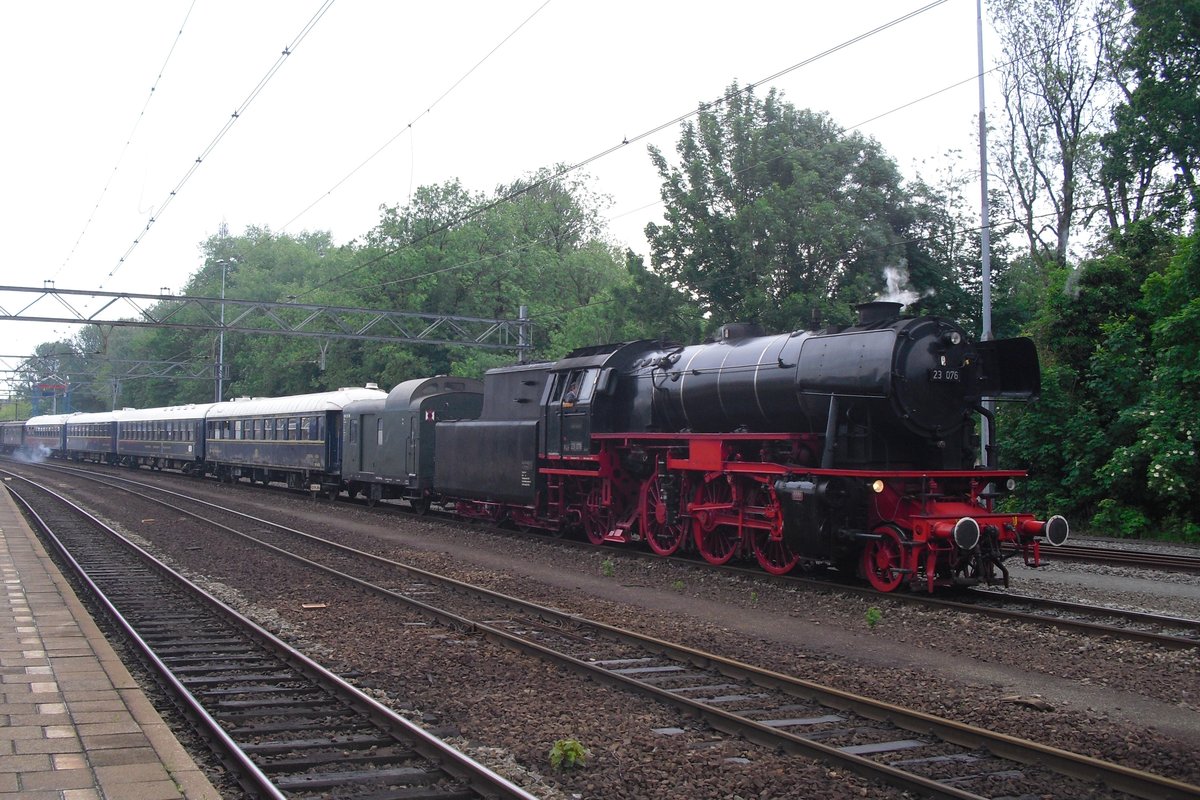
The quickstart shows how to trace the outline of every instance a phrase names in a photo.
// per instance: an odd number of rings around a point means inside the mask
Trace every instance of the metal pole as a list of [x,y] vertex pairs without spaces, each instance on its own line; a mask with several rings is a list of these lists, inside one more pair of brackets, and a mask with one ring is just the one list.
[[217,366],[215,401],[220,403],[223,399],[224,343],[225,319],[225,307],[226,275],[229,259],[222,259],[218,261],[222,266],[221,298],[220,317],[219,348]]
[[519,308],[518,343],[518,359],[519,363],[523,364],[528,362],[528,356],[527,349],[529,344],[528,327],[528,307],[522,304]]
[[[988,191],[988,165],[983,43],[983,0],[977,0],[977,36],[979,115],[981,214],[982,342],[993,339],[991,306],[990,225],[990,215]],[[987,416],[981,416],[980,454],[983,466],[990,467],[987,443],[991,433],[990,428],[991,424]],[[990,412],[994,407],[994,402],[985,399],[983,405]]]

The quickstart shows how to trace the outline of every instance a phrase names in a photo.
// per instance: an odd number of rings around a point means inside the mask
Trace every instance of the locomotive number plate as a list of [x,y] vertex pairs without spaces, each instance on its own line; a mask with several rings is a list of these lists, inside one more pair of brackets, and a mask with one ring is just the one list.
[[961,379],[961,375],[960,370],[956,369],[938,368],[929,369],[929,378],[931,382],[940,383],[958,383]]

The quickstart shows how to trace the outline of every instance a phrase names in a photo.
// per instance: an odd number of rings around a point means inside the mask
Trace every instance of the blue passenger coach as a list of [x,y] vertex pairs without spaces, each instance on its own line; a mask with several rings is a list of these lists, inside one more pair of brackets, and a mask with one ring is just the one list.
[[25,421],[10,421],[0,422],[0,452],[7,455],[20,451],[23,445]]
[[24,447],[25,451],[34,457],[61,457],[65,452],[65,437],[66,421],[74,417],[75,413],[61,414],[41,415],[33,417],[25,422]]
[[72,460],[111,464],[117,463],[116,446],[116,420],[120,412],[104,412],[80,413],[72,415],[65,423],[65,454]]
[[342,414],[345,405],[357,400],[382,399],[388,396],[372,384],[364,388],[343,388],[335,391],[278,398],[248,398],[213,404],[206,413],[205,459],[209,473],[229,482],[245,477],[254,482],[286,482],[290,488],[305,488],[335,496],[340,490]]
[[178,469],[186,473],[203,471],[205,440],[205,415],[214,404],[209,403],[146,409],[125,409],[118,418],[117,452],[121,463],[127,466],[148,466],[155,469]]

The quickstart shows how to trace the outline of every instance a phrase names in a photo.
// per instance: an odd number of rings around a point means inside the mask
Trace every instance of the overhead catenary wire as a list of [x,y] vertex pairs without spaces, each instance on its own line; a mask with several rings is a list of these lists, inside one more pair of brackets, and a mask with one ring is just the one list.
[[258,83],[225,122],[214,137],[190,166],[149,219],[142,230],[106,276],[112,278],[129,257],[205,160],[211,154],[237,121],[246,111],[288,59],[296,50],[332,5],[335,0],[325,0],[322,4],[280,54]]
[[411,120],[342,178],[282,226],[280,230],[285,230],[344,184],[402,136],[406,133],[411,134],[414,126],[426,116],[432,113],[433,109],[462,84],[541,12],[552,0],[544,2],[443,92],[419,114]]
[[197,0],[192,0],[168,51],[167,55],[159,69],[154,81],[140,110],[112,169],[83,227],[63,262],[51,278],[57,278],[67,266],[87,233],[119,170],[126,154],[145,116],[150,103],[157,91],[193,10]]
[[738,90],[736,93],[728,93],[710,103],[682,114],[632,137],[626,137],[622,142],[575,163],[556,170],[547,176],[477,207],[426,232],[412,241],[396,247],[317,284],[296,297],[304,297],[332,283],[338,282],[391,256],[404,249],[473,219],[499,206],[555,181],[592,163],[699,114],[709,105],[728,101],[737,94],[752,91],[757,83],[773,80],[838,52],[907,21],[947,2],[947,0],[934,0],[928,4],[818,53]]

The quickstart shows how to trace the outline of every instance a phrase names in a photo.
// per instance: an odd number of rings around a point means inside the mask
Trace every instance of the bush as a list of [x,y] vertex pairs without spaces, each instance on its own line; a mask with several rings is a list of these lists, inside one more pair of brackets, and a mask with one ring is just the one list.
[[562,739],[556,741],[549,752],[549,759],[552,767],[556,770],[571,769],[577,766],[583,766],[590,755],[589,751],[576,739]]
[[1141,510],[1123,505],[1110,498],[1100,501],[1098,510],[1091,520],[1091,526],[1098,534],[1119,536],[1125,538],[1142,538],[1151,531],[1151,522]]

